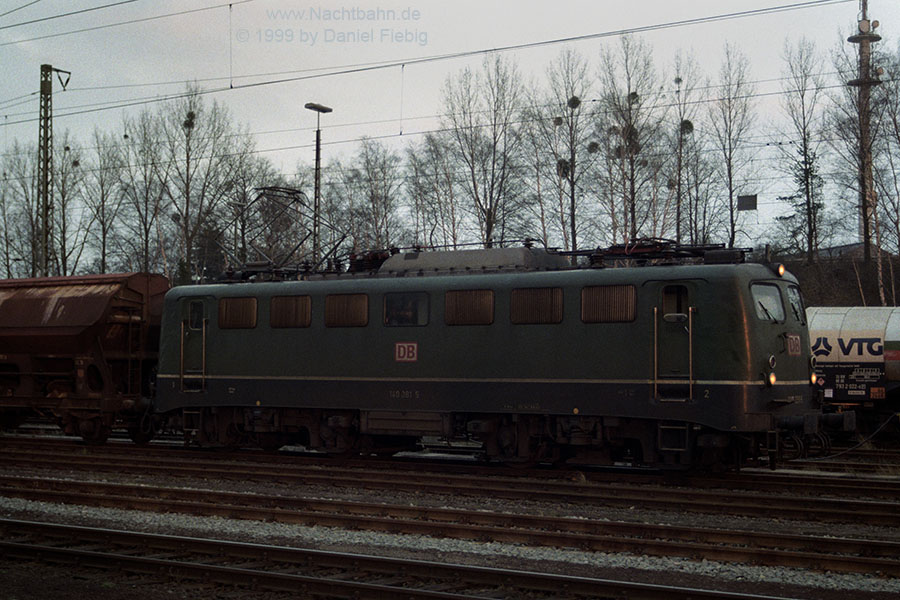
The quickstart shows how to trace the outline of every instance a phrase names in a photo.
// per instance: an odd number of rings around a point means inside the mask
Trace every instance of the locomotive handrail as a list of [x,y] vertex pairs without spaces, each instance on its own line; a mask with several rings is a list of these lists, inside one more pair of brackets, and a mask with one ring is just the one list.
[[693,387],[694,383],[693,366],[693,316],[695,312],[695,307],[692,306],[688,308],[688,340],[689,362],[689,399],[693,399]]
[[179,385],[182,392],[184,391],[184,336],[186,320],[183,319],[180,324],[180,334],[179,341],[180,349],[179,372]]
[[658,373],[658,315],[659,309],[655,305],[653,308],[653,363],[654,367],[653,378],[653,399],[656,400],[659,398],[658,387],[658,382],[659,378]]
[[184,383],[186,374],[185,365],[185,328],[188,320],[183,319],[180,324],[180,357],[179,376],[180,388],[182,392],[201,391],[205,388],[206,370],[206,353],[207,337],[208,319],[204,318],[202,322],[201,347],[201,367],[199,376],[200,386],[199,390],[186,389]]

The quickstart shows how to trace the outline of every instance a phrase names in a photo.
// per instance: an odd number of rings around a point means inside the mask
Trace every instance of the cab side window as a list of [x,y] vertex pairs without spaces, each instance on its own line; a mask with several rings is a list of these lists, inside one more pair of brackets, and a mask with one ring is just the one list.
[[792,285],[788,287],[788,298],[792,313],[794,317],[799,323],[804,324],[806,323],[806,319],[805,310],[800,289],[796,286]]
[[423,326],[428,324],[428,295],[423,292],[415,292],[411,293],[387,293],[384,297],[384,310],[383,321],[385,326]]

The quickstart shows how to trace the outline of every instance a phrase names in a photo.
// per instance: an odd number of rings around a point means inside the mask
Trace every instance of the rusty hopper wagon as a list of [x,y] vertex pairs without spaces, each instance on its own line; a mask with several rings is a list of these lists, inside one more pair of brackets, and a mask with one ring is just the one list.
[[89,443],[103,443],[113,428],[124,427],[135,442],[148,441],[153,433],[150,416],[163,296],[169,287],[167,279],[159,275],[133,273],[127,274],[10,280],[0,281],[0,422],[7,427],[16,426],[29,416],[36,415],[55,418],[66,433],[80,435]]

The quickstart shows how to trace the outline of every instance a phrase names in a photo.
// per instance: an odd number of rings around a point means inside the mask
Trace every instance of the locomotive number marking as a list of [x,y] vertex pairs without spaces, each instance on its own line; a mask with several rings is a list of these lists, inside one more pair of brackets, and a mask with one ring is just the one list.
[[417,342],[397,342],[395,345],[395,362],[416,362],[418,357]]

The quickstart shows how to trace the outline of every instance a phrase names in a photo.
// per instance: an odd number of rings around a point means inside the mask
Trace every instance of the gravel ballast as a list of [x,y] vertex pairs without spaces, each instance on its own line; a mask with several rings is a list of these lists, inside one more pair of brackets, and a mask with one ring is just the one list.
[[[650,557],[616,553],[602,553],[428,537],[238,520],[34,502],[15,498],[0,498],[0,513],[6,518],[18,518],[158,533],[164,533],[292,546],[318,548],[414,558],[427,558],[479,565],[517,568],[595,577],[674,583],[681,585],[746,591],[759,588],[782,595],[809,598],[846,598],[849,591],[853,598],[887,598],[900,593],[900,580],[875,576],[820,573],[790,568],[760,567],[683,559]],[[1,583],[12,575],[9,569],[0,572]],[[106,590],[107,594],[93,599],[112,597],[114,587]]]

